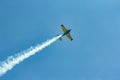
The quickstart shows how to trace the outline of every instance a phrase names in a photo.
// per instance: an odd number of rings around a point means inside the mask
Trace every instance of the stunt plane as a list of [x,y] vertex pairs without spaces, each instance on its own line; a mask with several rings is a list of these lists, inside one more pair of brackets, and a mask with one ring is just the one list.
[[[64,33],[63,34],[59,39],[61,41],[62,41],[62,37],[66,35],[67,38],[72,41],[73,39],[70,34],[71,29],[67,30],[63,24],[61,25],[61,29],[62,29]],[[59,36],[58,34],[57,36]]]

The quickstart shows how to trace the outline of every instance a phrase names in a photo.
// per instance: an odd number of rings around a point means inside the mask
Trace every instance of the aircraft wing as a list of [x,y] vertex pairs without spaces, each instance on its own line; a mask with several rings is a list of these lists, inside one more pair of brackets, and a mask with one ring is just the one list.
[[61,25],[61,27],[64,33],[67,31],[67,30],[64,25]]
[[69,33],[65,35],[68,36],[66,37],[72,41],[73,39]]

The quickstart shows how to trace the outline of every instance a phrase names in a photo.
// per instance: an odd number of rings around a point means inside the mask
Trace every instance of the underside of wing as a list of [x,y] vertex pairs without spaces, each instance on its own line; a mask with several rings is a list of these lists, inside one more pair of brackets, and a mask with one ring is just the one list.
[[64,25],[61,25],[61,27],[64,33],[67,31],[67,30]]
[[73,39],[70,34],[66,34],[67,38],[71,40],[73,40]]

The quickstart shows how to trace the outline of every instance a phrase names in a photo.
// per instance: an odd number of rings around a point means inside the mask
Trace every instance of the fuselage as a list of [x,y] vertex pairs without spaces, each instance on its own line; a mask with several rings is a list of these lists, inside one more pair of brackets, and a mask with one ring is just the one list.
[[71,29],[70,29],[66,31],[62,36],[63,36],[70,33]]

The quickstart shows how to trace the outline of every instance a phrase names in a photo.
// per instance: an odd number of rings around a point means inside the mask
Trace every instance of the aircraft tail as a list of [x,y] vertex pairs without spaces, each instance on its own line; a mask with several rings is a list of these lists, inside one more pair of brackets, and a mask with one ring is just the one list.
[[[57,38],[61,41],[62,41],[62,37]],[[59,36],[59,34],[56,35]]]

